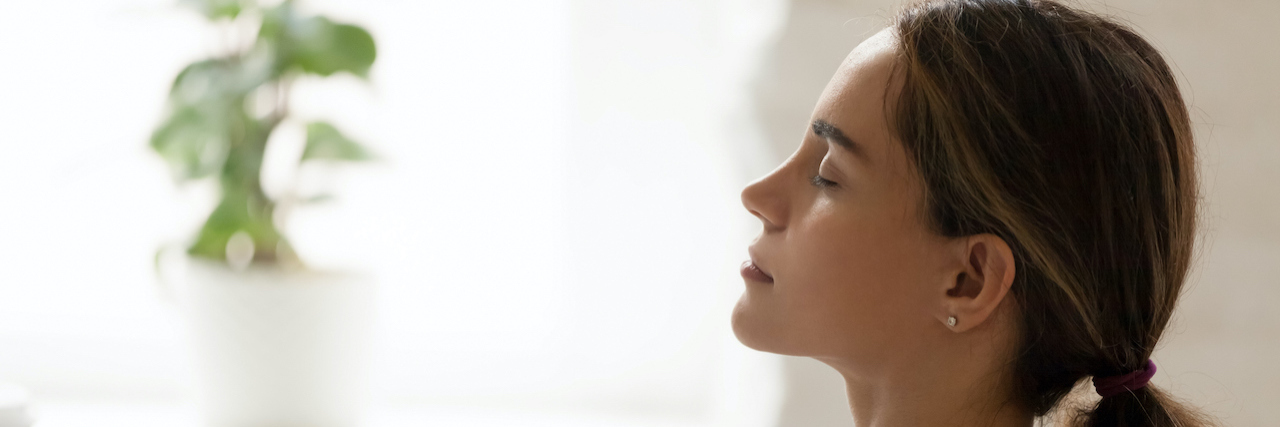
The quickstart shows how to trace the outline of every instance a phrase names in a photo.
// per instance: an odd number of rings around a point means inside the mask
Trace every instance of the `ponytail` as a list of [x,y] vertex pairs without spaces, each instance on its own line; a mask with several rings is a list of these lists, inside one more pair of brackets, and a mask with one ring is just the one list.
[[1102,398],[1095,406],[1077,415],[1075,425],[1081,427],[1186,427],[1211,425],[1210,420],[1198,414],[1153,385]]

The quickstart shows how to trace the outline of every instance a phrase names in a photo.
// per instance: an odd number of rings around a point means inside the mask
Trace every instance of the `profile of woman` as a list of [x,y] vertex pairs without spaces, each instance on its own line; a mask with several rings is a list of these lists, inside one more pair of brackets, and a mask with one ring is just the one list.
[[[849,403],[858,426],[1029,426],[1048,413],[1073,426],[1204,426],[1210,422],[1149,383],[1156,368],[1151,359],[1186,280],[1196,235],[1197,168],[1188,113],[1170,68],[1155,49],[1132,30],[1112,20],[1045,0],[938,0],[908,5],[884,29],[852,50],[822,93],[800,146],[782,165],[742,190],[743,204],[764,226],[741,270],[747,286],[732,315],[736,338],[751,349],[816,359],[836,369],[845,379]],[[1090,387],[1092,399],[1074,407],[1063,398],[1079,385]]]

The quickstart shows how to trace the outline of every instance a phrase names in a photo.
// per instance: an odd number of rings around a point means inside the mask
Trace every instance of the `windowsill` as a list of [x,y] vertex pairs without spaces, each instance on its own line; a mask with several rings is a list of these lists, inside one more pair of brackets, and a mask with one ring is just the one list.
[[[692,420],[651,419],[593,414],[521,412],[513,411],[489,411],[465,408],[421,407],[381,407],[370,410],[363,427],[385,427],[439,425],[455,427],[677,427],[705,427],[709,423]],[[172,403],[136,402],[93,403],[75,402],[47,402],[36,406],[34,427],[204,427],[191,406]]]

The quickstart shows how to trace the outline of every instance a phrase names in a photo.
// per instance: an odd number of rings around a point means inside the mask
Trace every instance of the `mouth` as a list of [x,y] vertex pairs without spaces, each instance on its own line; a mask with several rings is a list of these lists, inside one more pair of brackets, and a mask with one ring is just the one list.
[[744,261],[740,268],[740,272],[743,278],[749,281],[753,281],[772,284],[774,282],[774,278],[763,269],[759,267],[752,256],[750,260]]

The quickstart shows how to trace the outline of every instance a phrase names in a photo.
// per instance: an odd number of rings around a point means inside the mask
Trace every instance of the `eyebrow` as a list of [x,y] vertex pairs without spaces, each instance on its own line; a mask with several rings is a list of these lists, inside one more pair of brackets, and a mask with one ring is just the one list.
[[860,156],[863,154],[861,146],[846,136],[840,129],[829,123],[821,119],[815,119],[811,127],[814,134],[833,142],[854,154]]

